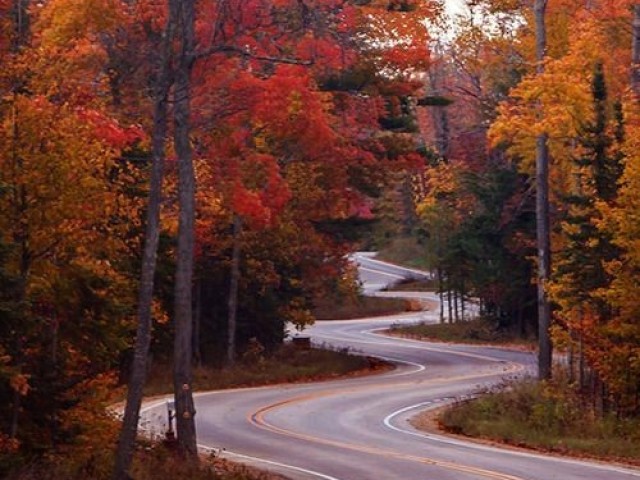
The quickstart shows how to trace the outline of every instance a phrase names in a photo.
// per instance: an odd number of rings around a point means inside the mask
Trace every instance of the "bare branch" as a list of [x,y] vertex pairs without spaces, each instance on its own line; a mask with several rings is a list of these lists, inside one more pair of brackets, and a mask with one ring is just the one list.
[[314,61],[296,58],[262,55],[256,54],[247,49],[231,45],[217,45],[201,51],[197,52],[192,56],[193,60],[197,60],[219,53],[232,53],[251,59],[261,61],[285,64],[305,65],[306,66],[313,65]]

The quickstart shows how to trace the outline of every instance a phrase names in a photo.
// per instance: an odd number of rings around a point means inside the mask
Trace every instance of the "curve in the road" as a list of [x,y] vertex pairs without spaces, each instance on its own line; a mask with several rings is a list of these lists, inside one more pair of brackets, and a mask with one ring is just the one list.
[[[268,422],[264,417],[269,413],[277,409],[332,395],[342,395],[350,392],[342,390],[332,391],[327,391],[310,395],[292,398],[285,401],[263,407],[250,416],[250,421],[256,425],[271,432],[297,439],[360,452],[392,459],[397,459],[435,466],[453,471],[476,475],[493,480],[523,480],[522,478],[498,472],[457,463],[448,462],[424,456],[418,456],[401,453],[376,447],[333,440],[315,436],[278,427]],[[388,417],[383,421],[388,427]],[[400,431],[404,431],[391,426],[391,428]]]
[[[276,471],[297,480],[432,480],[619,480],[640,478],[640,470],[615,465],[553,457],[535,453],[508,450],[417,431],[410,426],[408,419],[412,413],[470,395],[531,369],[535,363],[533,354],[478,346],[427,344],[413,340],[382,336],[379,331],[393,324],[423,320],[438,321],[437,314],[412,313],[407,315],[357,321],[320,322],[308,331],[312,340],[338,348],[356,348],[363,354],[388,359],[398,364],[397,370],[383,374],[317,383],[274,386],[196,394],[198,436],[202,446],[231,458]],[[146,405],[143,413],[152,424],[162,425],[164,400]],[[383,276],[371,275],[372,280],[377,281]]]

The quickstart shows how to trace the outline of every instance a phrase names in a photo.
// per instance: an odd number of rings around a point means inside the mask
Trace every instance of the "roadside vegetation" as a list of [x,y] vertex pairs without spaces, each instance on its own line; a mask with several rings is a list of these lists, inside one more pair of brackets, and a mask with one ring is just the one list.
[[458,343],[464,343],[510,345],[521,345],[534,347],[534,339],[523,338],[520,334],[508,329],[500,328],[499,324],[492,319],[481,317],[475,319],[450,323],[429,324],[425,323],[404,326],[398,325],[391,328],[388,332],[394,335],[404,336],[416,339]]
[[411,301],[400,299],[354,295],[356,296],[328,297],[317,301],[313,316],[320,320],[352,319],[370,317],[389,315],[411,310],[414,308]]
[[[301,348],[289,343],[269,354],[258,342],[253,342],[233,367],[199,367],[194,370],[194,386],[198,391],[291,382],[323,380],[343,375],[358,374],[388,368],[386,363],[367,357],[351,354],[346,350],[334,350],[315,348]],[[10,480],[39,480],[45,478],[49,480],[106,480],[111,478],[114,458],[112,447],[117,441],[118,422],[106,414],[108,405],[122,395],[121,389],[114,388],[109,392],[103,391],[102,395],[84,409],[76,420],[76,444],[62,446],[40,459],[31,461],[15,456],[0,455],[0,477]],[[131,472],[132,478],[139,480],[158,480],[158,472],[162,472],[162,477],[177,480],[274,480],[282,477],[251,469],[210,456],[203,457],[198,465],[187,462],[174,451],[164,446],[163,442],[142,440],[138,443]],[[146,396],[172,393],[171,367],[167,362],[158,361],[152,367],[145,391]]]
[[[199,463],[185,462],[184,457],[178,454],[175,449],[158,442],[153,444],[139,445],[135,452],[130,472],[131,478],[138,480],[156,480],[160,478],[179,480],[283,480],[282,476],[260,471],[220,459],[213,456],[203,456]],[[101,454],[96,453],[89,461],[86,457],[61,459],[55,456],[45,458],[3,478],[10,480],[84,480],[90,478],[94,480],[110,479],[114,453],[107,449],[103,449]]]
[[[307,381],[316,381],[340,376],[373,371],[384,367],[385,363],[372,358],[351,354],[346,350],[335,350],[320,348],[303,348],[290,344],[285,344],[273,353],[266,353],[259,344],[255,343],[245,352],[237,363],[227,368],[220,367],[216,368],[203,366],[194,368],[194,387],[196,391],[202,391]],[[171,370],[166,362],[158,362],[153,368],[145,389],[146,396],[170,393],[173,389]]]
[[436,292],[437,288],[437,283],[433,280],[406,280],[398,283],[388,288],[388,291],[411,292]]
[[420,243],[415,236],[398,235],[387,241],[380,249],[376,257],[376,259],[406,266],[411,268],[424,269],[428,268],[428,263],[425,257],[425,248]]
[[586,402],[585,397],[575,393],[571,386],[559,381],[552,383],[541,383],[526,381],[487,394],[469,402],[462,402],[447,410],[439,418],[440,426],[447,432],[496,441],[513,445],[578,456],[585,456],[609,460],[619,460],[640,465],[640,422],[637,418],[621,416],[609,411],[602,404]]

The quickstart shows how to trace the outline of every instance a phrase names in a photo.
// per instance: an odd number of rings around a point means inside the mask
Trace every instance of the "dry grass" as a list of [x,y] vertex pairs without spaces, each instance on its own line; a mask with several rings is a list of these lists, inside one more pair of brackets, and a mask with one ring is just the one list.
[[380,250],[376,258],[377,259],[415,268],[426,268],[426,264],[425,255],[426,251],[424,246],[419,244],[415,237],[404,237],[400,236],[395,238],[388,244]]
[[[201,391],[284,383],[321,380],[341,376],[374,371],[387,366],[372,358],[351,354],[346,350],[338,351],[318,348],[302,349],[287,343],[272,356],[264,356],[260,354],[245,356],[232,368],[217,368],[203,367],[194,369],[194,389]],[[171,392],[173,388],[172,384],[171,369],[166,365],[157,363],[152,367],[149,380],[145,389],[146,397]]]
[[328,298],[317,302],[314,312],[315,317],[319,320],[330,320],[351,319],[390,315],[406,311],[411,308],[410,302],[402,299],[376,297],[358,296],[354,298],[347,297],[342,299]]
[[508,331],[498,329],[495,322],[481,318],[453,323],[431,324],[422,323],[408,326],[393,326],[388,333],[418,339],[446,342],[459,343],[487,344],[533,346],[533,340],[524,339]]
[[472,401],[460,403],[445,411],[439,418],[440,425],[448,432],[495,441],[512,445],[577,456],[620,461],[640,465],[640,419],[626,419],[598,416],[575,395],[569,388],[531,382],[525,382],[497,392],[490,393]]

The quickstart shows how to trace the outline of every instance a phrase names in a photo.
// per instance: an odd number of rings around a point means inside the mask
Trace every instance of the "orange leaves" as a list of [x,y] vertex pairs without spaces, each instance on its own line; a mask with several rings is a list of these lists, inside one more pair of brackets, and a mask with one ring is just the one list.
[[13,115],[6,118],[0,129],[0,182],[22,192],[22,199],[11,196],[0,196],[0,210],[7,213],[0,218],[1,230],[7,238],[24,238],[26,253],[30,257],[29,274],[26,286],[29,295],[48,297],[52,295],[51,290],[62,274],[61,265],[74,265],[90,268],[100,275],[111,275],[115,269],[105,260],[124,248],[122,235],[114,221],[122,208],[129,212],[127,219],[135,220],[138,209],[119,197],[114,161],[119,153],[117,146],[101,138],[92,122],[101,117],[97,114],[90,116],[91,120],[69,106],[58,106],[41,97],[18,97],[11,104]]
[[26,396],[30,390],[30,386],[28,380],[28,376],[21,374],[17,374],[10,377],[9,382],[11,388],[15,391],[22,396]]

